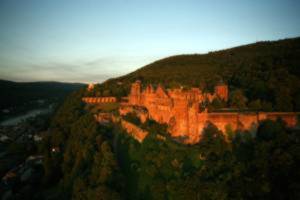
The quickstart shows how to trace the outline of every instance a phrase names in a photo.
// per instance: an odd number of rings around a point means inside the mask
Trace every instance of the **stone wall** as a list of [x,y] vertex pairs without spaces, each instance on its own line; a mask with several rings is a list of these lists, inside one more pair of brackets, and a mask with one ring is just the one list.
[[[168,130],[173,137],[185,137],[187,143],[193,143],[198,142],[201,138],[201,132],[208,122],[211,122],[224,132],[226,131],[226,127],[230,126],[232,130],[256,130],[259,122],[265,119],[275,120],[279,118],[286,122],[287,126],[291,127],[296,126],[299,113],[289,112],[291,113],[277,112],[242,113],[234,113],[230,112],[224,113],[216,113],[200,112],[199,107],[202,102],[206,100],[211,101],[215,98],[218,97],[226,101],[228,100],[228,87],[225,85],[215,86],[215,94],[203,93],[199,88],[193,88],[189,90],[178,89],[166,90],[163,87],[159,86],[155,89],[149,84],[144,91],[141,90],[141,82],[138,81],[132,84],[131,92],[128,98],[128,103],[120,108],[120,114],[124,115],[129,112],[136,112],[137,116],[143,118],[143,122],[148,117],[160,123],[164,123],[168,124]],[[143,108],[147,110],[147,114],[135,111]]]
[[117,102],[117,101],[116,97],[85,97],[81,99],[83,100],[82,101],[88,104],[106,103],[112,103]]
[[95,114],[94,116],[97,122],[102,123],[100,124],[105,124],[110,122],[110,120],[111,122],[113,118],[113,114],[111,113],[97,113],[99,114]]
[[120,117],[116,116],[111,113],[99,113],[94,115],[96,121],[102,124],[106,124],[110,122],[116,123],[120,123],[120,124],[125,131],[131,136],[141,143],[145,138],[148,134],[148,132],[142,129],[136,125],[123,119]]
[[148,134],[148,132],[140,128],[134,124],[127,121],[123,119],[121,119],[121,126],[126,130],[128,134],[132,136],[134,138],[141,143],[145,138]]
[[230,125],[233,130],[251,130],[256,129],[259,123],[260,122],[267,119],[275,121],[276,120],[280,118],[281,119],[285,122],[288,127],[295,127],[297,124],[297,115],[299,115],[299,113],[293,112],[269,112],[247,113],[238,113],[234,112],[236,113],[215,113],[199,114],[199,118],[203,118],[202,119],[198,121],[204,121],[213,123],[215,125],[221,130],[224,132],[226,129],[226,125]]
[[125,107],[124,105],[119,108],[119,114],[122,116],[124,116],[128,114],[129,113],[134,113],[141,121],[143,124],[149,117],[148,111],[145,108],[136,106],[126,105]]

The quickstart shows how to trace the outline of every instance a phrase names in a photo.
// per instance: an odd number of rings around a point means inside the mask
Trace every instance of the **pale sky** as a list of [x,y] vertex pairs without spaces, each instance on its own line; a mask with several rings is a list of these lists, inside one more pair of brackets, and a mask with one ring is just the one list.
[[204,53],[210,51],[223,49],[264,40],[274,40],[300,36],[300,1],[296,0],[206,0],[92,0],[0,0],[0,79],[19,81],[54,81],[77,82],[101,82],[109,78],[115,77],[126,74],[158,59],[177,54]]

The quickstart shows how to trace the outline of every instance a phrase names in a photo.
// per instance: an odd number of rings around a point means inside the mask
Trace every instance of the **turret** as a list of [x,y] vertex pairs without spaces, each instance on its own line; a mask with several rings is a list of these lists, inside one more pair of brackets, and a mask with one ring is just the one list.
[[92,91],[94,88],[94,84],[92,83],[90,83],[87,88],[88,91]]
[[131,89],[129,97],[129,103],[133,105],[138,105],[140,104],[141,94],[141,81],[138,80],[131,85]]
[[147,94],[152,93],[154,92],[154,90],[151,84],[150,84],[148,85],[147,85],[146,89],[146,93],[149,93]]
[[228,86],[224,84],[220,85],[215,86],[215,92],[216,96],[223,100],[227,102],[228,100]]

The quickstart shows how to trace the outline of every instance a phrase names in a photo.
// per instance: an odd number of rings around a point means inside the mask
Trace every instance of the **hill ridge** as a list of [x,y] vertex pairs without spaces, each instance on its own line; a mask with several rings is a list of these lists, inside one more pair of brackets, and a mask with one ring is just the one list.
[[145,85],[150,84],[161,84],[168,88],[177,87],[199,87],[205,91],[212,91],[214,86],[219,82],[223,81],[229,85],[231,92],[240,89],[244,93],[249,102],[259,100],[272,103],[273,107],[278,107],[278,110],[291,111],[293,107],[297,107],[296,111],[300,109],[300,105],[296,105],[298,100],[300,101],[300,43],[300,37],[273,41],[263,41],[208,53],[204,54],[187,54],[171,56],[155,61],[121,77],[110,79],[103,83],[104,87],[119,87],[120,83],[129,93],[130,84],[139,78]]

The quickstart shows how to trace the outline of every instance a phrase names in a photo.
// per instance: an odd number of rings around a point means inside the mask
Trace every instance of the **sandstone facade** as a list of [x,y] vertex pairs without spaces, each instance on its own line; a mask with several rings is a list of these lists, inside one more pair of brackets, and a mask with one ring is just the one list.
[[121,126],[126,130],[128,134],[132,136],[134,138],[141,143],[145,138],[148,134],[148,132],[140,128],[134,124],[123,119],[121,119]]
[[228,87],[225,85],[219,85],[215,87],[215,93],[213,94],[203,92],[198,88],[193,88],[189,90],[175,89],[165,90],[163,87],[159,86],[155,89],[149,84],[143,91],[140,80],[132,84],[130,93],[128,97],[128,103],[122,105],[120,109],[120,114],[124,115],[130,112],[135,112],[144,122],[148,117],[160,123],[164,123],[168,124],[168,130],[171,135],[175,137],[181,137],[186,138],[186,143],[196,143],[201,137],[201,132],[208,122],[215,124],[218,128],[224,132],[229,127],[233,130],[248,130],[255,129],[260,121],[266,119],[276,120],[277,118],[281,118],[291,127],[297,125],[297,117],[298,113],[262,112],[258,113],[235,113],[231,112],[223,113],[209,113],[205,111],[201,112],[200,107],[207,101],[211,102],[215,98],[219,98],[225,101],[228,101]]
[[117,102],[117,101],[116,97],[85,97],[81,99],[83,100],[82,101],[88,104],[106,103],[112,103]]
[[[147,131],[142,129],[136,125],[110,113],[99,113],[94,115],[96,121],[104,125],[110,123],[108,122],[119,123],[124,130],[126,130],[127,133],[141,143],[145,138],[148,134],[148,132]],[[160,138],[161,139],[164,137]]]

